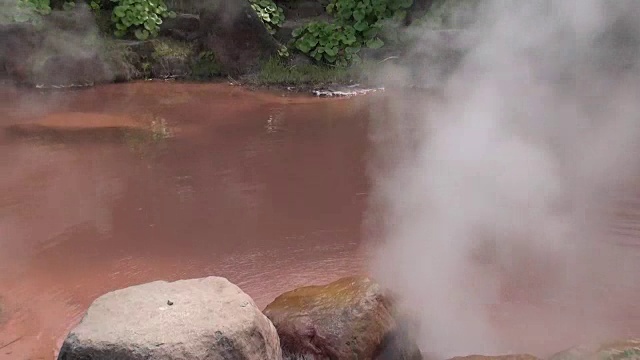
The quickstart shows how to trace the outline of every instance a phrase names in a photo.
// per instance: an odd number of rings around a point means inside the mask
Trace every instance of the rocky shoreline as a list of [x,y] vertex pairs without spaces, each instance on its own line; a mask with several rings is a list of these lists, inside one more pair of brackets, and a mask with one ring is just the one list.
[[[57,360],[112,359],[130,360],[139,359],[182,359],[186,360],[223,359],[267,360],[310,359],[348,360],[355,359],[388,360],[415,360],[431,358],[414,343],[415,332],[408,321],[396,311],[392,297],[370,278],[361,276],[343,278],[328,284],[298,288],[280,295],[262,311],[258,309],[254,301],[238,287],[224,278],[212,277],[171,282],[159,281],[134,286],[107,293],[93,302],[80,323],[69,333],[60,350]],[[626,339],[602,344],[584,345],[568,349],[551,356],[546,360],[631,360],[640,358],[640,339]],[[510,354],[498,356],[469,355],[450,360],[541,360],[530,354]]]
[[[344,95],[344,88],[360,83],[364,89],[379,88],[384,81],[375,75],[383,63],[414,69],[419,76],[410,77],[418,87],[441,81],[444,69],[455,65],[464,47],[457,38],[464,39],[454,30],[433,31],[427,36],[419,34],[421,46],[415,46],[416,39],[378,49],[362,49],[362,64],[344,68],[319,64],[305,54],[294,51],[283,57],[281,53],[296,27],[325,16],[323,1],[308,0],[288,1],[282,3],[289,20],[273,34],[268,31],[247,0],[237,1],[221,0],[212,8],[193,9],[195,13],[179,13],[173,18],[167,18],[160,26],[158,37],[147,40],[115,39],[99,27],[99,16],[83,3],[79,3],[71,10],[53,10],[39,25],[26,22],[0,23],[0,38],[7,39],[0,46],[0,82],[42,89],[72,89],[88,87],[98,84],[151,79],[189,81],[230,81],[251,87],[284,89],[288,91],[307,92],[322,96]],[[327,89],[336,87],[342,90],[331,92]]]

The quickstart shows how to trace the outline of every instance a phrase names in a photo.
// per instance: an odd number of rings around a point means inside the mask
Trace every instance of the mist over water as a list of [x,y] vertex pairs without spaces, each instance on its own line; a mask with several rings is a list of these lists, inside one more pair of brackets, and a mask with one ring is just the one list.
[[[638,271],[637,256],[614,245],[607,224],[613,191],[638,173],[640,142],[640,71],[638,61],[640,38],[640,3],[633,1],[557,1],[489,1],[482,5],[475,24],[469,31],[474,40],[460,65],[445,84],[443,100],[434,101],[426,97],[419,108],[403,109],[402,99],[391,105],[396,115],[373,123],[372,135],[379,140],[370,174],[375,185],[369,220],[384,240],[371,267],[376,277],[398,295],[406,311],[415,315],[419,328],[417,339],[424,352],[443,357],[476,353],[490,354],[515,351],[537,353],[549,351],[538,347],[556,341],[601,341],[620,334],[614,319],[619,309],[637,302],[640,294],[636,281]],[[505,303],[512,304],[522,332],[514,332],[499,324],[491,306]],[[409,80],[412,69],[395,66],[382,72],[398,83]],[[548,311],[532,312],[536,306],[556,310],[553,314]]]

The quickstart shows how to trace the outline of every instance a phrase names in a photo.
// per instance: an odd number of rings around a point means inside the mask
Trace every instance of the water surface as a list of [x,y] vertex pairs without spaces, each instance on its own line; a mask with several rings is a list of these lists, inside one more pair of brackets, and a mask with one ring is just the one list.
[[[95,298],[108,291],[153,280],[172,280],[213,275],[226,277],[250,294],[261,308],[282,292],[302,285],[323,283],[348,275],[365,272],[366,255],[379,224],[365,221],[371,193],[369,169],[393,165],[399,153],[412,150],[411,135],[421,118],[426,94],[404,94],[399,102],[393,91],[344,99],[323,99],[279,93],[255,92],[227,85],[144,82],[96,87],[79,91],[43,92],[0,88],[0,128],[39,124],[52,126],[65,132],[74,126],[87,126],[90,131],[62,139],[58,137],[30,138],[0,130],[0,359],[51,359],[63,338]],[[495,320],[515,352],[546,354],[573,345],[586,325],[562,318],[564,308],[549,304],[531,304],[514,296],[498,304],[490,304]],[[628,271],[635,271],[640,261],[640,182],[633,180],[620,196],[605,243],[626,254]],[[612,298],[608,311],[615,320],[615,336],[640,336],[640,290],[626,285],[624,298]],[[103,129],[105,122],[124,129],[154,129],[152,139]],[[384,126],[387,112],[409,121]],[[527,288],[526,281],[516,286]]]
[[282,292],[304,284],[321,283],[362,271],[363,259],[359,254],[360,226],[368,187],[364,169],[364,155],[366,144],[366,98],[328,100],[279,94],[254,92],[226,85],[204,85],[136,83],[69,92],[39,92],[2,89],[0,126],[38,122],[63,126],[111,122],[116,126],[162,121],[171,137],[141,142],[136,137],[100,139],[101,130],[85,141],[19,138],[3,133],[0,142],[0,249],[0,292],[4,325],[0,326],[0,345],[20,339],[0,351],[0,359],[51,359],[58,342],[97,296],[114,289],[158,279],[169,280],[215,275],[227,277],[252,296],[261,308]]

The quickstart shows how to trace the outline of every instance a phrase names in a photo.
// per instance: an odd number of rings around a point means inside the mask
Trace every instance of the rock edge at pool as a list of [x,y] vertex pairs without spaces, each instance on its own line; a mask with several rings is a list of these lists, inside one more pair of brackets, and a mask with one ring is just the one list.
[[[160,281],[133,286],[108,293],[95,300],[80,323],[68,335],[59,353],[58,360],[155,359],[259,359],[386,360],[416,360],[424,358],[413,339],[409,324],[394,310],[392,298],[372,279],[360,276],[346,277],[325,285],[303,287],[282,294],[266,307],[263,314],[249,296],[225,278],[211,277],[170,282]],[[628,339],[601,344],[579,346],[554,354],[549,360],[585,360],[589,359],[620,360],[640,359],[640,339]],[[535,356],[527,354],[508,354],[499,356],[470,355],[451,359],[460,360],[537,360]]]

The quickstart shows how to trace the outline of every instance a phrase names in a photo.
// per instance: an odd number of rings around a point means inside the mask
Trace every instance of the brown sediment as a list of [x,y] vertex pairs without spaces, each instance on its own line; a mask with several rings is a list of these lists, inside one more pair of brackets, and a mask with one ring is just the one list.
[[124,140],[127,136],[142,137],[150,137],[154,135],[153,120],[136,119],[126,116],[120,116],[97,113],[71,112],[49,114],[30,122],[9,125],[5,129],[10,136],[22,138],[35,138],[53,141],[71,142],[92,141],[115,141]]

